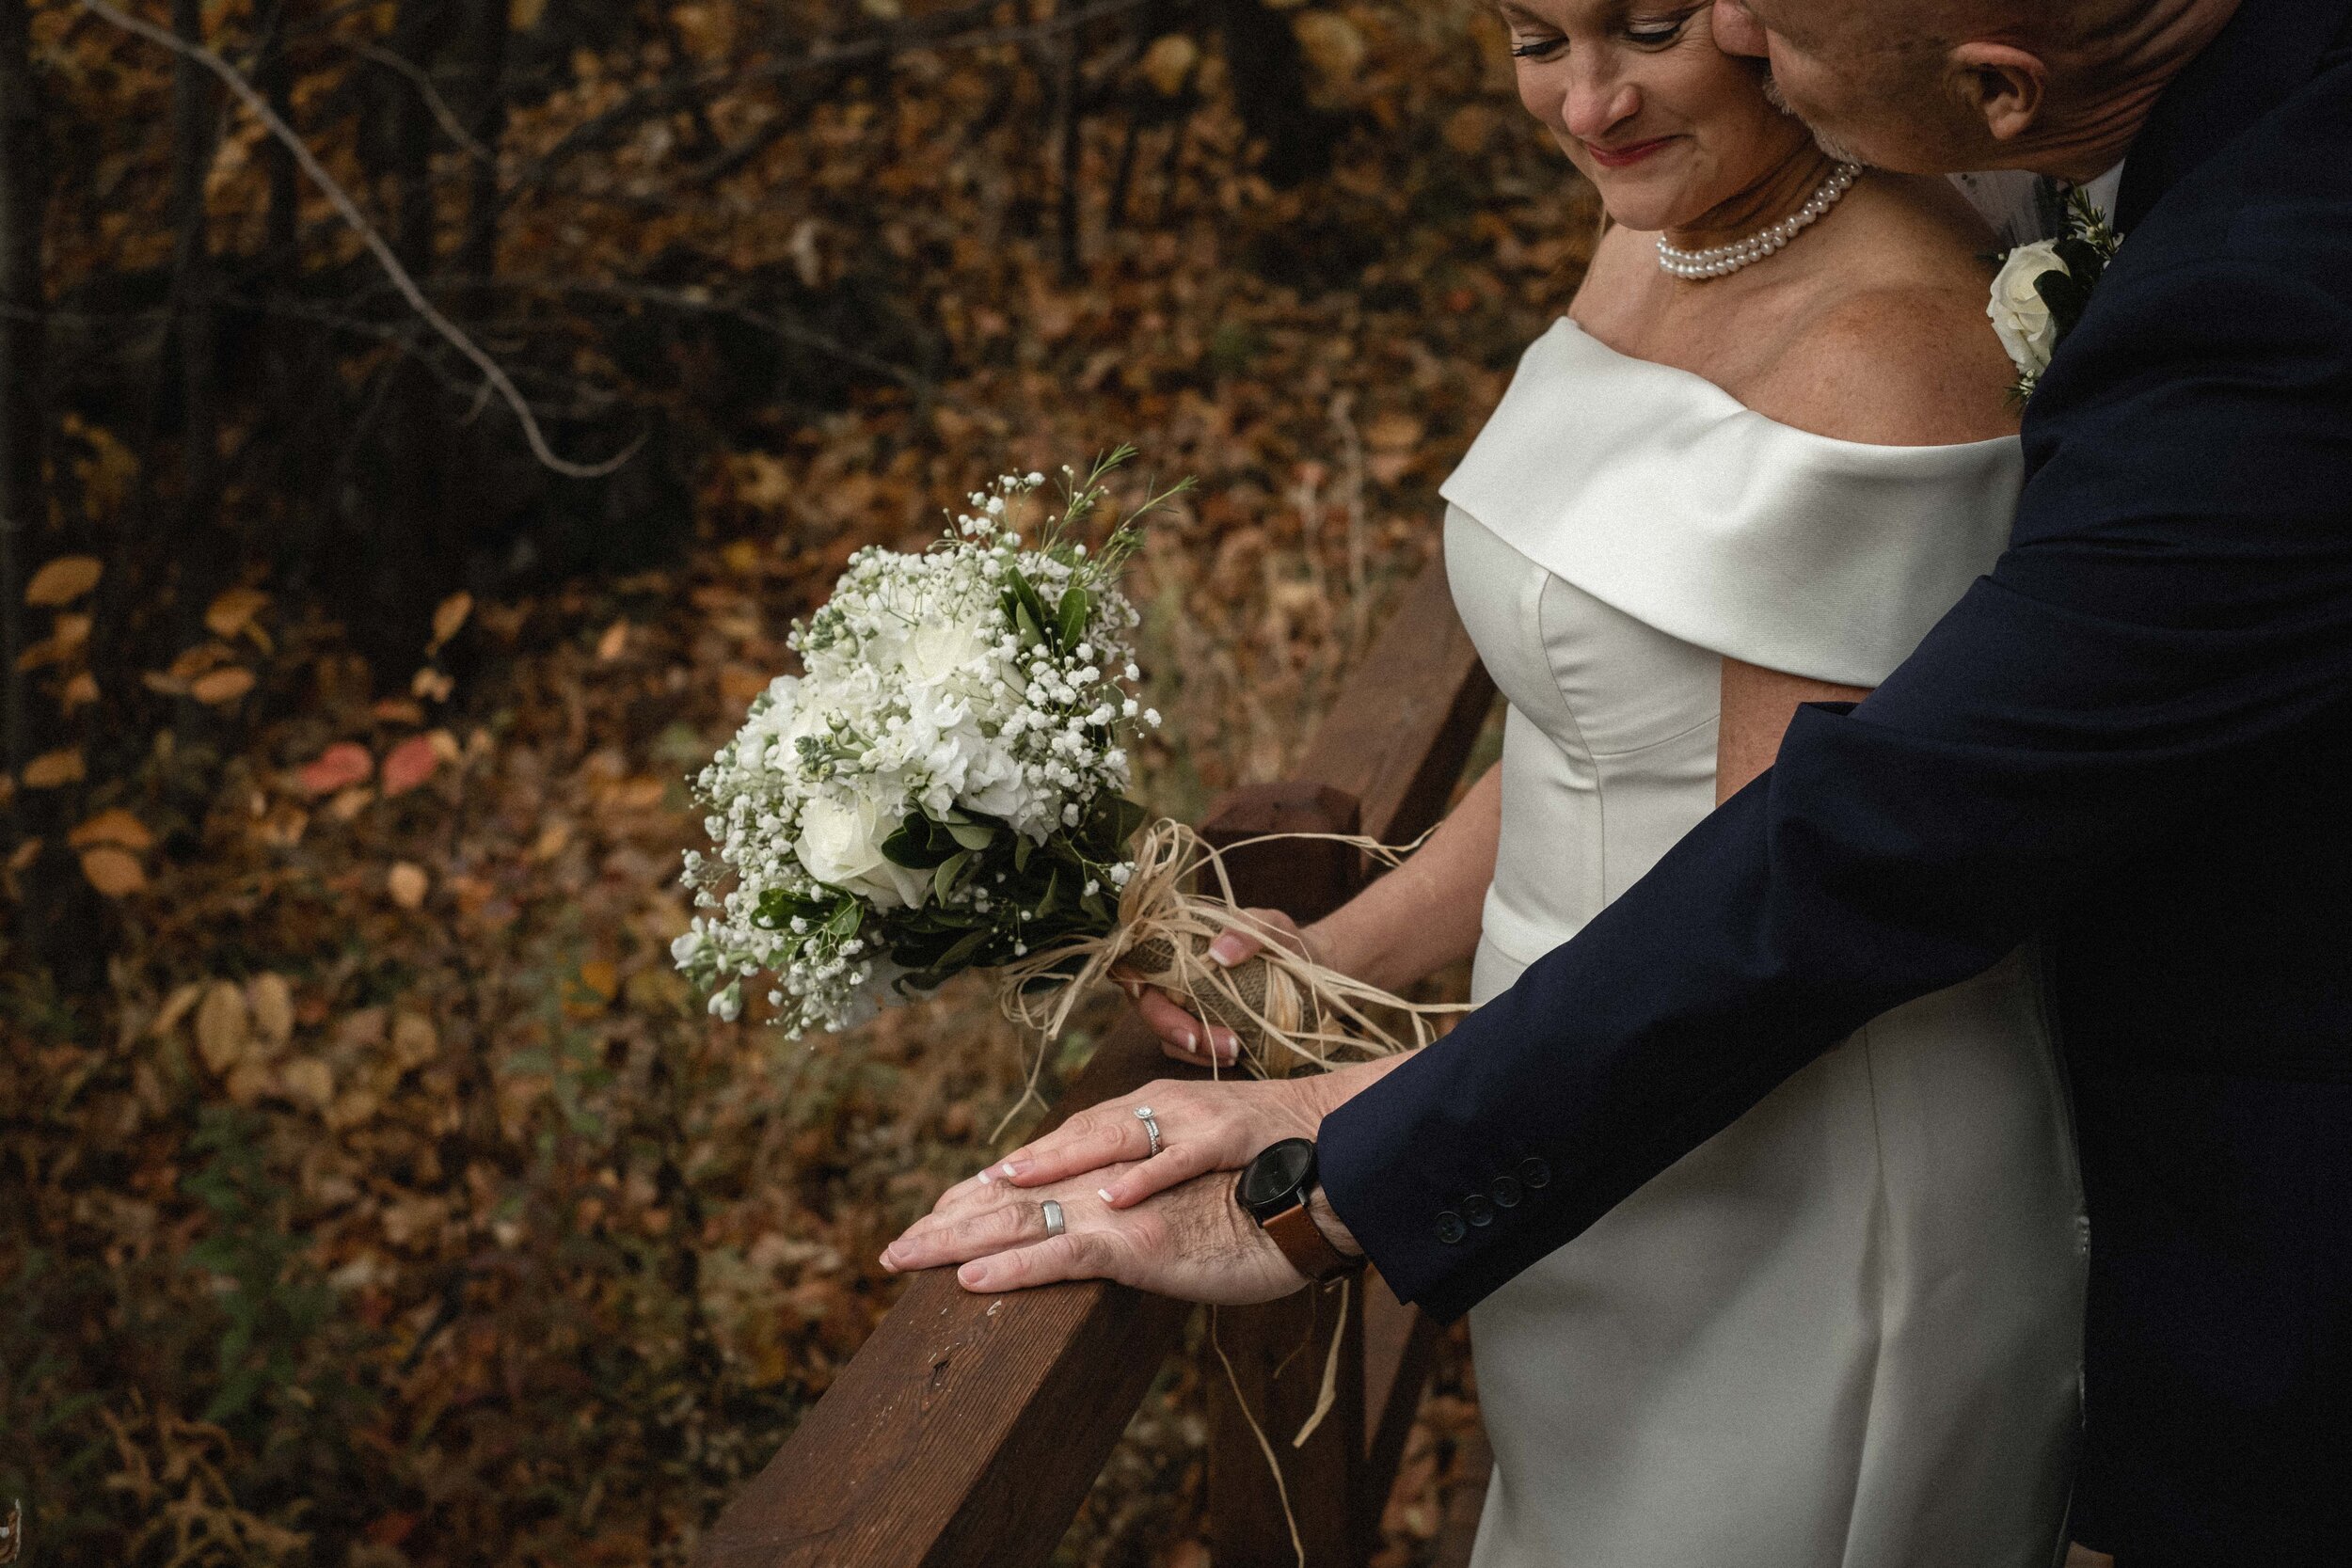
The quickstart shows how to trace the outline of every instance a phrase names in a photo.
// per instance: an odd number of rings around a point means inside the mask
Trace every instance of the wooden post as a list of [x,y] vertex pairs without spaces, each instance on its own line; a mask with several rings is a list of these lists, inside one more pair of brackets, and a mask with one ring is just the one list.
[[[1208,1520],[1215,1568],[1295,1568],[1294,1520],[1309,1568],[1359,1568],[1369,1549],[1363,1531],[1366,1457],[1362,1312],[1364,1283],[1315,1290],[1259,1307],[1218,1309],[1212,1326],[1232,1375],[1211,1357]],[[1304,924],[1338,908],[1361,883],[1362,856],[1345,845],[1279,841],[1234,850],[1226,858],[1236,898],[1246,907],[1279,908]],[[1220,847],[1271,833],[1356,833],[1360,817],[1357,799],[1336,788],[1309,783],[1257,786],[1228,795],[1202,828],[1204,838]],[[1303,1448],[1293,1442],[1317,1403],[1335,1333],[1342,1336],[1334,1406]],[[1274,1449],[1283,1479],[1279,1488],[1251,1420]]]

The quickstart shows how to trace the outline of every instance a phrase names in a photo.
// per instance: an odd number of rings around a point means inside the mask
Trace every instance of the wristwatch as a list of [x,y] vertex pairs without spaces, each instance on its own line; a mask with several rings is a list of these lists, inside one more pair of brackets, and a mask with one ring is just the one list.
[[1314,1222],[1308,1204],[1317,1179],[1316,1148],[1312,1140],[1295,1138],[1279,1141],[1259,1153],[1243,1171],[1235,1185],[1235,1197],[1301,1274],[1320,1284],[1355,1273],[1364,1267],[1364,1258],[1348,1258],[1332,1245]]

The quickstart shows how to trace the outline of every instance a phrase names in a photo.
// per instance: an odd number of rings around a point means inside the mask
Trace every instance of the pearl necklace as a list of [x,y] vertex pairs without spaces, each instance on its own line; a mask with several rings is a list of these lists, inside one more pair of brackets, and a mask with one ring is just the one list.
[[1862,171],[1859,165],[1842,163],[1798,212],[1765,230],[1727,245],[1694,251],[1675,248],[1661,235],[1656,243],[1661,268],[1674,277],[1697,281],[1731,275],[1775,253],[1836,205],[1856,182]]

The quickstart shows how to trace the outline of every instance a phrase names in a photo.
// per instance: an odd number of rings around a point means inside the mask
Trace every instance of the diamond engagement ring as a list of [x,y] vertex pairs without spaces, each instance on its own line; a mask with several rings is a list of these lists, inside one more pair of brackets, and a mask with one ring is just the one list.
[[1149,1105],[1136,1108],[1134,1115],[1143,1123],[1149,1138],[1151,1156],[1155,1157],[1162,1151],[1162,1132],[1152,1109]]
[[1041,1207],[1048,1238],[1058,1237],[1066,1232],[1066,1220],[1062,1205],[1057,1200],[1048,1199],[1042,1201]]

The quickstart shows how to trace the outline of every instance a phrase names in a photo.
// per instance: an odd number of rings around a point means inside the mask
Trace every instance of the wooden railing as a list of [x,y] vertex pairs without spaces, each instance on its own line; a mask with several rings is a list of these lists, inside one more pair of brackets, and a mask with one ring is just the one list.
[[[1166,1357],[1179,1346],[1189,1307],[1102,1282],[1077,1283],[1000,1297],[974,1296],[943,1269],[919,1275],[771,1464],[723,1513],[696,1554],[697,1568],[1029,1568],[1046,1562]],[[1429,1370],[1433,1331],[1372,1276],[1337,1313],[1338,1293],[1307,1291],[1263,1307],[1220,1312],[1216,1333],[1248,1408],[1275,1439],[1311,1568],[1358,1568],[1366,1560]],[[1363,832],[1389,844],[1409,841],[1437,821],[1464,768],[1493,692],[1453,608],[1440,566],[1416,582],[1320,727],[1294,780],[1230,794],[1202,826],[1214,843],[1277,832]],[[1295,1561],[1287,1523],[1265,1461],[1221,1371],[1213,1377],[1208,1511],[1215,1568],[1287,1568]],[[1342,902],[1359,883],[1360,858],[1333,845],[1287,843],[1255,846],[1232,857],[1238,896],[1311,919]],[[1189,1076],[1132,1020],[1113,1031],[1059,1101],[1057,1117],[1162,1078]],[[1333,1331],[1344,1334],[1338,1405],[1303,1449],[1288,1442],[1313,1406]]]

